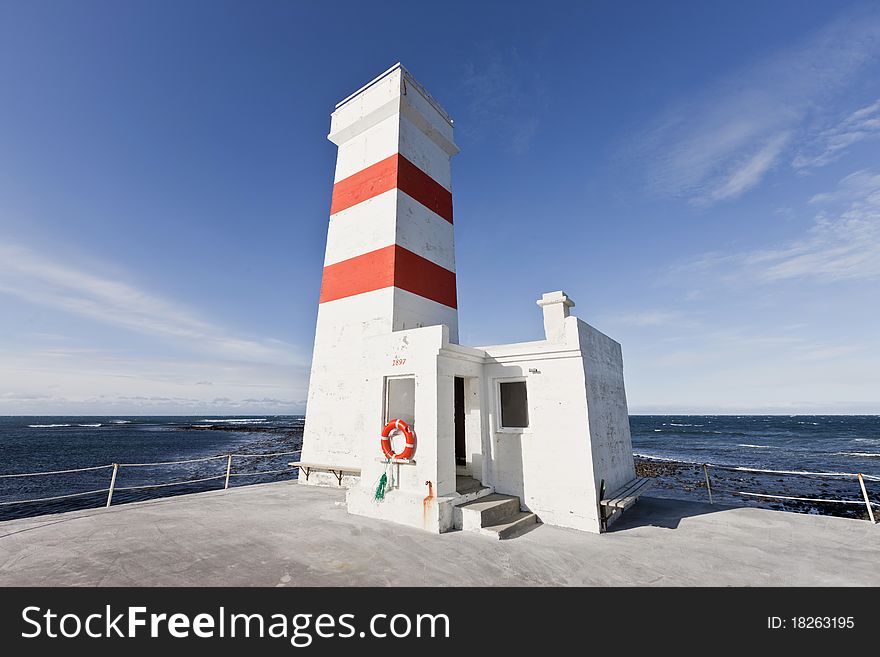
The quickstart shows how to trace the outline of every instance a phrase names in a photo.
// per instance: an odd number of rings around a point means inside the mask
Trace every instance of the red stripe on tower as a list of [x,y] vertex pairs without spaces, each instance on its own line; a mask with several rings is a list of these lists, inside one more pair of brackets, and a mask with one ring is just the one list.
[[368,167],[334,184],[330,213],[332,215],[395,188],[397,184],[397,153]]
[[456,279],[456,274],[400,246],[395,246],[395,276],[394,285],[399,288],[453,308],[457,308]]
[[453,215],[452,196],[451,192],[435,181],[430,176],[400,154],[398,160],[398,180],[397,185],[399,189],[450,223],[453,223]]
[[320,303],[327,302],[393,286],[453,308],[457,308],[456,281],[454,273],[398,245],[392,245],[324,267]]
[[396,246],[392,245],[323,267],[323,272],[320,303],[323,303],[391,286],[394,280],[394,253]]
[[453,222],[452,193],[400,154],[394,154],[338,182],[334,186],[330,214],[332,215],[395,188],[399,189],[435,213],[451,223]]

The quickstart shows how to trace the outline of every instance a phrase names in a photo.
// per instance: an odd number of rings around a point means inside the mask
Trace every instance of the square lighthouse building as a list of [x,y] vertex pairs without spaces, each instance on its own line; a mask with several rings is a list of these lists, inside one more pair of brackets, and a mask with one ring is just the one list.
[[457,153],[451,117],[399,63],[338,104],[331,118],[330,139],[338,148],[298,481],[302,484],[347,486],[347,511],[439,532],[455,529],[473,530],[502,538],[530,529],[537,521],[599,533],[606,515],[600,502],[606,491],[620,490],[635,480],[620,344],[570,314],[574,302],[562,291],[546,293],[537,302],[544,316],[545,338],[531,342],[484,347],[458,345],[451,159]]

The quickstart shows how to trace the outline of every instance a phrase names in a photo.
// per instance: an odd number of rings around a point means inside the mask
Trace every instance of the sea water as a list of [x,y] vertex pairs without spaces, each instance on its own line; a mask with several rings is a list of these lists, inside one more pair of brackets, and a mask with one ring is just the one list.
[[[232,453],[253,455],[295,451],[301,447],[303,416],[218,416],[202,415],[191,417],[0,417],[0,474],[41,472],[84,468],[113,464],[137,464],[200,459]],[[119,468],[113,504],[144,500],[164,496],[220,489],[224,486],[227,458],[178,464]],[[98,491],[109,487],[112,467],[98,470],[34,477],[0,478],[0,503]],[[261,458],[234,458],[230,486],[260,483],[295,477],[286,464],[299,455],[293,454]],[[23,504],[0,504],[0,520],[98,506],[106,502],[107,491],[65,499]],[[204,481],[152,488],[124,489],[149,485],[200,480]],[[258,474],[286,468],[288,473]]]
[[[640,473],[655,476],[655,485],[650,494],[696,501],[709,501],[701,463],[759,469],[862,474],[880,478],[880,416],[635,416],[630,417],[633,447]],[[76,469],[119,463],[149,463],[197,459],[231,453],[264,454],[299,450],[302,440],[303,416],[201,416],[185,417],[0,417],[0,474]],[[710,468],[714,502],[726,504],[747,504],[807,512],[860,516],[865,513],[860,489],[855,479],[725,471]],[[0,479],[0,503],[88,492],[79,497],[24,504],[0,505],[0,519],[100,506],[106,499],[106,492],[88,493],[109,487],[111,469],[36,477]],[[119,469],[113,504],[223,488],[227,460],[221,458],[208,461]],[[250,474],[284,469],[295,454],[265,458],[234,458],[231,486],[292,479],[297,473]],[[854,504],[826,504],[750,496],[744,493],[825,499],[846,499]],[[207,480],[152,489],[123,490],[130,487],[196,480]],[[880,481],[866,480],[871,497],[880,502]]]
[[[859,484],[850,474],[861,473],[868,476],[866,483],[870,497],[880,503],[880,482],[871,479],[880,477],[880,416],[791,415],[785,416],[716,415],[712,416],[640,416],[630,417],[633,447],[640,473],[657,477],[651,494],[674,498],[709,501],[702,463],[766,470],[836,473],[842,476],[806,476],[778,473],[758,473],[708,468],[715,503],[764,506],[778,509],[859,517],[867,514]],[[786,500],[787,497],[845,500],[851,503]]]

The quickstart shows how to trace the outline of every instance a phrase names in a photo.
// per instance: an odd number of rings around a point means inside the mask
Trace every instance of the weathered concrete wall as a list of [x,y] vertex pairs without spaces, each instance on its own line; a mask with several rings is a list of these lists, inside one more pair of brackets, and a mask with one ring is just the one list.
[[594,479],[598,483],[605,479],[606,491],[609,495],[635,477],[632,447],[624,380],[621,345],[581,320],[577,320],[577,325],[585,372],[587,398]]
[[[376,400],[370,398],[364,383],[365,372],[363,340],[371,334],[383,334],[391,331],[391,309],[395,290],[388,288],[320,305],[319,307],[301,461],[351,467],[360,467],[360,438],[365,432],[375,436],[376,424],[368,421],[367,414],[376,404]],[[309,484],[319,484],[331,482],[327,477],[309,477]],[[359,319],[357,323],[349,320],[353,316]]]
[[[574,303],[561,292],[545,294],[538,304],[543,309],[546,337],[544,341],[484,348],[488,357],[485,369],[485,394],[488,401],[490,447],[485,456],[490,462],[488,481],[500,492],[520,496],[524,508],[536,513],[545,523],[595,532],[600,531],[598,500],[599,482],[604,478],[609,493],[635,477],[625,393],[620,345],[569,313]],[[529,411],[529,427],[525,429],[500,428],[498,383],[505,380],[526,380]]]
[[[435,531],[450,529],[451,508],[455,501],[455,472],[453,398],[454,376],[465,378],[465,419],[468,468],[471,474],[498,492],[519,496],[524,509],[537,513],[543,523],[599,532],[598,483],[604,478],[609,494],[634,476],[620,345],[574,316],[559,317],[564,301],[543,305],[553,339],[472,349],[449,342],[446,327],[438,326],[379,334],[362,340],[361,383],[363,406],[371,410],[360,417],[362,479],[348,494],[349,511]],[[377,433],[386,418],[382,418],[385,380],[387,377],[415,376],[415,427],[417,438],[415,463],[394,466],[394,487],[380,504],[373,500],[376,483],[384,470]],[[520,429],[500,426],[499,385],[504,381],[525,381],[527,386],[529,427]]]
[[[490,453],[484,457],[490,460],[491,482],[497,492],[519,496],[524,508],[538,514],[542,522],[592,531],[598,531],[583,362],[580,351],[553,343],[539,347],[528,345],[518,349],[514,346],[487,348],[490,361],[485,367],[486,393],[489,404]],[[504,380],[526,380],[529,412],[529,428],[509,429],[500,427],[498,384]]]
[[[431,326],[376,336],[364,342],[365,368],[366,375],[362,385],[373,402],[367,415],[369,424],[375,429],[359,433],[362,472],[360,484],[348,490],[347,503],[350,512],[423,528],[430,531],[439,532],[450,528],[452,521],[451,502],[446,498],[455,491],[454,465],[449,457],[445,431],[437,426],[447,418],[438,410],[448,402],[451,409],[451,383],[447,392],[446,379],[438,374],[438,355],[448,340],[447,327]],[[376,486],[383,473],[389,471],[379,446],[379,430],[386,419],[382,417],[385,386],[388,377],[415,377],[415,418],[412,426],[416,435],[416,453],[412,463],[391,464],[390,468],[393,484],[381,502],[373,500]]]

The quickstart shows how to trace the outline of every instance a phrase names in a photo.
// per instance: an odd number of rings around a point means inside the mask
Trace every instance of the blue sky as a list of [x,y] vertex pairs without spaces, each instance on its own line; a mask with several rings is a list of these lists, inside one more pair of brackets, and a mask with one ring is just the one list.
[[0,414],[290,413],[304,408],[335,156],[326,136],[333,105],[396,61],[402,61],[454,117],[461,153],[453,162],[461,341],[475,346],[540,338],[542,316],[533,302],[544,292],[563,288],[577,303],[576,314],[623,344],[630,409],[635,413],[880,413],[880,11],[875,3],[777,2],[382,3],[260,2],[3,2],[0,14]]

